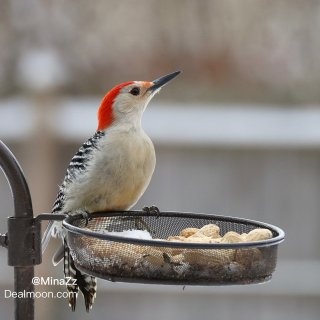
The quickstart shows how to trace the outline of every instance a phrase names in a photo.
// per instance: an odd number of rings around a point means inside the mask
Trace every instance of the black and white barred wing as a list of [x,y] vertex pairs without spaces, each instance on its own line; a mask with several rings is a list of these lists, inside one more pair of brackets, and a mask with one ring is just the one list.
[[[52,209],[52,214],[60,213],[64,213],[68,214],[68,212],[62,212],[66,201],[67,201],[65,191],[68,185],[72,183],[77,177],[86,172],[87,165],[92,156],[93,151],[98,147],[98,143],[100,139],[104,136],[104,132],[98,130],[94,135],[85,142],[74,156],[71,161],[68,167],[63,181],[61,185]],[[44,252],[48,244],[52,234],[56,237],[57,230],[61,225],[61,223],[55,223],[52,221],[50,221],[47,228],[44,233],[42,240],[42,252]]]
[[99,141],[102,136],[104,136],[104,133],[98,130],[94,135],[83,144],[78,151],[74,156],[71,161],[67,169],[67,171],[62,184],[60,187],[59,192],[53,206],[52,213],[57,213],[62,211],[64,206],[65,198],[65,191],[66,187],[76,179],[80,175],[86,171],[87,165],[91,157],[93,152],[97,147]]

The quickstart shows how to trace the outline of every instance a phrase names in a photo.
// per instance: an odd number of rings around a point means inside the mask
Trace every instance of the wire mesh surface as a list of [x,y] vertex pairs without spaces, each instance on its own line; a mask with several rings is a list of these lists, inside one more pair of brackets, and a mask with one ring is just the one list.
[[[204,214],[162,212],[158,214],[152,213],[130,211],[130,212],[115,212],[97,213],[90,215],[89,222],[81,217],[69,217],[62,223],[67,230],[67,240],[76,266],[85,273],[112,281],[119,281],[149,283],[202,285],[216,285],[257,283],[269,280],[276,267],[278,245],[284,238],[284,234],[281,229],[267,224],[243,219]],[[208,224],[215,224],[219,226],[222,236],[231,230],[240,233],[247,233],[256,228],[264,228],[272,231],[272,238],[267,240],[242,243],[186,243],[163,241],[169,237],[178,234],[185,228],[200,228]],[[121,237],[107,232],[118,232],[137,229],[149,231],[152,235],[153,240],[145,240]]]

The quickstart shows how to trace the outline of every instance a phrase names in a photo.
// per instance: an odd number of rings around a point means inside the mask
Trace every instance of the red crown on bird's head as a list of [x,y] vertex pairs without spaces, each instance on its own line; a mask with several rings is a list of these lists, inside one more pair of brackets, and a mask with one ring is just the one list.
[[130,85],[134,83],[135,82],[131,81],[129,82],[121,83],[113,88],[106,94],[102,100],[102,101],[98,110],[98,126],[97,130],[103,130],[110,126],[113,121],[113,103],[115,99],[116,98],[123,87]]

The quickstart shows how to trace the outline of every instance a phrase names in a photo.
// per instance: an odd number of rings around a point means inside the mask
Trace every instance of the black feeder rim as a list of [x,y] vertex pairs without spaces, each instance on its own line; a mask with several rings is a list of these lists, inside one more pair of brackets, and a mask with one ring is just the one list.
[[108,212],[104,212],[88,213],[88,220],[104,217],[117,217],[121,218],[121,216],[130,217],[134,218],[156,216],[154,217],[183,218],[210,220],[215,220],[221,222],[228,222],[246,225],[250,225],[255,228],[264,228],[268,229],[272,232],[273,236],[272,238],[265,240],[252,242],[230,243],[190,243],[174,242],[154,240],[148,240],[117,236],[105,233],[96,232],[91,230],[82,228],[74,225],[75,222],[80,219],[84,219],[82,215],[67,216],[63,221],[63,227],[69,232],[75,234],[103,240],[147,246],[166,247],[176,248],[197,249],[223,249],[258,248],[276,245],[280,244],[285,239],[285,232],[279,227],[266,223],[248,219],[226,216],[210,214],[185,212],[162,212],[158,213],[141,211],[112,211]]

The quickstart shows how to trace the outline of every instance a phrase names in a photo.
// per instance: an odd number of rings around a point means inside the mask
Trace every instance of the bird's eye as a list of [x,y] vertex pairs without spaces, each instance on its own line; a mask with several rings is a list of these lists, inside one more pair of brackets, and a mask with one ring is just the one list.
[[131,94],[136,96],[140,94],[140,88],[138,87],[133,87],[130,92]]

